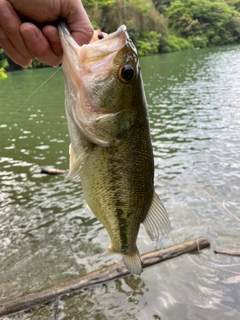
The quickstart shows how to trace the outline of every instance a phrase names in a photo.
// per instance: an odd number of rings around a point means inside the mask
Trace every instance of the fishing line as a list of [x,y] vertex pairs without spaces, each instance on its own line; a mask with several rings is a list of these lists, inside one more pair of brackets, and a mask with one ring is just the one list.
[[12,118],[12,116],[13,116],[21,110],[21,109],[32,96],[37,92],[52,78],[61,68],[60,66],[54,73],[50,76],[31,94],[30,95],[14,112],[4,121],[6,122]]

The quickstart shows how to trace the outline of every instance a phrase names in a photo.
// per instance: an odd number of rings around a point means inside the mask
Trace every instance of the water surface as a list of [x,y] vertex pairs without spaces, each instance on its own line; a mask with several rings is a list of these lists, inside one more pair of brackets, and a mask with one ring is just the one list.
[[[155,157],[155,181],[156,189],[168,210],[172,226],[171,236],[159,240],[158,247],[164,247],[199,236],[206,236],[211,243],[211,249],[205,249],[199,254],[184,255],[144,270],[141,277],[130,277],[100,286],[69,299],[64,299],[59,302],[56,319],[117,319],[167,319],[171,320],[192,319],[240,319],[240,258],[214,254],[214,248],[221,247],[240,249],[240,145],[239,141],[240,125],[240,46],[181,52],[142,58],[141,66],[149,108],[150,123]],[[98,255],[110,244],[105,229],[85,208],[80,181],[63,182],[63,176],[45,176],[40,173],[41,165],[68,169],[68,150],[69,140],[64,109],[63,79],[60,71],[26,101],[29,96],[53,73],[53,68],[10,73],[7,80],[0,82],[0,300],[5,301],[76,277],[122,259],[116,255],[99,259]],[[55,306],[51,305],[34,311],[3,319],[54,319]],[[154,250],[155,246],[141,227],[138,242],[140,253]]]

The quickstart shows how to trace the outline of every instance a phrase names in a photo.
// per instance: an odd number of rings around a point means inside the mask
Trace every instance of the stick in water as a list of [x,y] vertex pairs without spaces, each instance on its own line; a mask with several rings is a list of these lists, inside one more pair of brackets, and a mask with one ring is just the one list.
[[238,250],[239,251],[228,249],[215,249],[214,252],[217,253],[226,255],[235,256],[240,256],[240,251]]
[[69,171],[65,170],[62,170],[54,168],[51,168],[41,167],[41,173],[45,174],[54,175],[61,174],[65,174]]
[[[44,290],[28,294],[11,301],[10,302],[0,303],[0,316],[8,315],[33,308],[53,301],[62,296],[68,296],[81,290],[105,283],[111,280],[114,280],[131,275],[122,262],[118,262],[74,279],[49,288]],[[141,256],[143,268],[156,264],[165,260],[173,258],[186,253],[195,252],[210,246],[208,240],[202,237],[198,238],[174,245],[170,247],[147,253]]]

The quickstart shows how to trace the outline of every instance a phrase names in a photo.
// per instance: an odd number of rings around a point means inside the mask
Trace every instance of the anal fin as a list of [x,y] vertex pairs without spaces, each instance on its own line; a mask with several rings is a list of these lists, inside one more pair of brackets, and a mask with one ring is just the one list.
[[126,255],[122,254],[123,260],[125,266],[132,274],[139,275],[142,273],[142,265],[140,255],[138,251],[138,249],[135,253],[131,253],[127,254]]
[[114,251],[114,250],[111,244],[103,253],[98,256],[101,257],[111,254],[121,254],[122,256],[125,267],[127,268],[129,272],[135,275],[140,275],[142,272],[142,264],[140,256],[138,249],[136,249],[136,252],[127,254],[123,254],[119,252]]
[[160,234],[167,235],[170,231],[170,227],[171,227],[169,219],[168,214],[163,204],[156,193],[155,191],[154,193],[152,203],[150,207],[149,211],[144,221],[143,222],[145,229],[152,241],[158,241],[159,236]]

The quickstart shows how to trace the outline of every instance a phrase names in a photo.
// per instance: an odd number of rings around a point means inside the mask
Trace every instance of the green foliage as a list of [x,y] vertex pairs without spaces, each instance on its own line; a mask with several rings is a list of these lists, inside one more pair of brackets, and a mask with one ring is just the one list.
[[188,38],[189,42],[192,43],[193,47],[196,48],[203,48],[207,47],[208,43],[208,40],[206,36],[193,36]]
[[82,0],[83,5],[85,9],[97,7],[96,6],[99,8],[106,8],[113,5],[115,2],[115,0]]
[[195,36],[201,33],[201,26],[198,20],[196,19],[193,20],[188,14],[184,13],[182,17],[180,19],[178,23],[178,30],[180,34],[187,36]]
[[5,58],[1,60],[0,63],[0,67],[6,69],[8,68],[9,64],[8,60],[6,59],[8,58]]
[[192,48],[192,44],[186,39],[179,37],[172,33],[169,33],[168,38],[168,46],[171,50],[172,51],[178,51],[183,50],[190,49]]
[[50,67],[50,66],[41,62],[37,60],[33,60],[31,64],[26,68],[29,69],[33,69],[46,67]]
[[[113,3],[109,1],[109,5],[104,7],[99,5],[99,1],[93,1],[86,5],[85,7],[88,14],[91,22],[94,26],[94,28],[97,27],[108,33],[115,31],[121,24],[125,24],[128,28],[129,33],[135,43],[143,32],[155,31],[162,34],[162,35],[167,32],[167,21],[166,17],[161,16],[154,6],[152,0],[114,0]],[[96,3],[93,7],[92,2]]]
[[134,21],[135,20],[130,20],[126,21],[126,23],[127,31],[130,37],[134,43],[138,43],[137,42],[140,37],[140,31],[138,27],[136,25]]
[[[172,0],[170,7],[166,11],[169,21],[169,25],[172,31],[182,37],[190,39],[194,47],[204,47],[210,45],[216,45],[232,43],[240,39],[239,34],[239,13],[235,10],[234,6],[232,6],[224,0],[197,0]],[[236,4],[237,1],[233,2]]]
[[236,35],[239,39],[240,37],[240,15],[236,16],[234,16],[231,21],[230,23],[230,27],[231,29],[232,27],[233,35]]
[[226,0],[226,2],[229,6],[234,8],[236,11],[240,12],[240,0]]
[[141,16],[145,16],[149,15],[151,6],[151,1],[141,0],[129,0],[129,4],[134,7],[138,8],[138,10]]
[[2,68],[0,68],[0,80],[2,80],[8,77],[7,76],[7,75],[4,69]]
[[158,48],[160,44],[160,40],[162,36],[154,31],[149,31],[151,32],[145,33],[143,34],[137,42],[136,44],[138,51],[139,56],[144,56],[158,53]]
[[171,0],[152,0],[155,7],[161,14],[164,14],[167,7],[168,8],[170,6],[171,2]]
[[7,78],[7,75],[5,70],[8,66],[8,61],[4,52],[2,48],[0,48],[0,80]]
[[3,68],[3,69],[7,69],[9,65],[8,61],[4,52],[2,48],[0,46],[0,69]]
[[[94,29],[100,28],[105,32],[110,33],[116,30],[121,24],[125,24],[131,38],[136,45],[140,56],[172,51],[183,50],[191,48],[204,48],[210,46],[235,43],[240,43],[240,0],[81,0],[84,6]],[[0,63],[1,77],[5,76],[4,69],[8,71],[23,69],[7,57],[0,47]],[[38,61],[33,61],[29,68],[39,68],[48,66]]]

